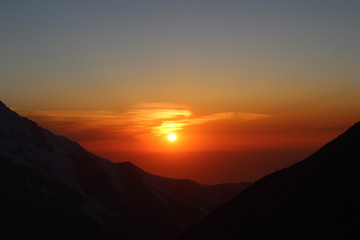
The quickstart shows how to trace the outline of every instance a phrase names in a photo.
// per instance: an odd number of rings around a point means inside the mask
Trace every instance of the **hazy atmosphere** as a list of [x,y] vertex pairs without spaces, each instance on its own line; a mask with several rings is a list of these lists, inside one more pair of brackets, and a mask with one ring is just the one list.
[[[56,133],[77,141],[89,150],[114,161],[125,161],[132,159],[149,171],[165,176],[188,177],[207,182],[214,182],[253,180],[303,158],[356,122],[360,116],[360,49],[358,45],[360,41],[360,3],[356,1],[214,1],[210,0],[180,1],[21,1],[13,0],[0,2],[1,54],[0,65],[1,99],[14,110]],[[241,169],[249,174],[214,174],[214,169],[201,175],[197,170],[208,167],[205,159],[214,152],[229,152],[215,161],[216,168]],[[171,133],[177,134],[176,142],[169,142],[166,136]],[[182,153],[187,155],[186,165],[178,158]],[[257,159],[264,159],[268,161],[265,168]],[[253,167],[244,169],[245,163],[250,161]],[[138,156],[151,151],[140,160]]]

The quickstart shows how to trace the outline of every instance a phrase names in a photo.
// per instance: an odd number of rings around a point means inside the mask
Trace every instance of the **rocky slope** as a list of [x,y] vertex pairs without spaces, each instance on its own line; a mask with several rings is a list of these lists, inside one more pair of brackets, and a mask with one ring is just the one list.
[[276,172],[261,179],[248,188],[237,195],[234,199],[215,210],[199,223],[193,226],[182,235],[181,239],[240,239],[244,240],[255,239],[300,239],[360,239],[360,129],[360,123],[358,122],[343,134],[323,147],[308,158],[290,167]]
[[225,184],[213,186],[203,185],[190,180],[183,180],[160,177],[147,173],[129,162],[120,163],[116,164],[95,155],[85,150],[78,144],[64,137],[55,135],[49,131],[40,127],[34,122],[18,115],[0,102],[0,184],[1,190],[0,201],[1,213],[0,218],[2,231],[13,234],[13,239],[61,239],[77,236],[82,238],[109,239],[172,239],[190,225],[200,220],[213,209],[233,197],[250,184]]

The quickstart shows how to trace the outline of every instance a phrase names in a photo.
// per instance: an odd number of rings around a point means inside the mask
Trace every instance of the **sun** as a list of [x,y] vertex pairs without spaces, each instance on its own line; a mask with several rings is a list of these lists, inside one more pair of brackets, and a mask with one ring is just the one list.
[[177,137],[175,134],[169,134],[167,137],[169,141],[173,142],[174,141],[178,138]]

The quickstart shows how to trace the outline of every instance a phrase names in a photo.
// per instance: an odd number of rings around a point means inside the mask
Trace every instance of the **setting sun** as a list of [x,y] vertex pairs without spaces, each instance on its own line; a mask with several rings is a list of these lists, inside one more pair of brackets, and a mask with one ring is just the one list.
[[177,137],[175,134],[169,134],[167,138],[168,138],[169,141],[174,141],[178,138]]

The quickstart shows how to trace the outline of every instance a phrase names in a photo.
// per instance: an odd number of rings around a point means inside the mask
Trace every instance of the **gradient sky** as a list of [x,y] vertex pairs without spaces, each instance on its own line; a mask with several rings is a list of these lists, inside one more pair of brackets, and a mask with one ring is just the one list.
[[[135,152],[194,151],[291,150],[315,149],[336,136],[360,118],[360,2],[353,0],[294,1],[288,0],[261,1],[251,0],[175,0],[171,1],[59,0],[28,1],[4,0],[0,2],[0,99],[18,112],[37,121],[43,126],[78,141],[91,151],[116,158],[116,152],[131,151]],[[168,143],[165,136],[169,132],[177,132],[179,140],[175,143]]]

